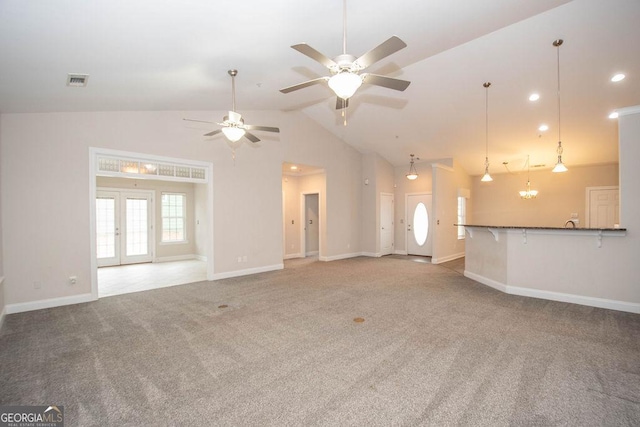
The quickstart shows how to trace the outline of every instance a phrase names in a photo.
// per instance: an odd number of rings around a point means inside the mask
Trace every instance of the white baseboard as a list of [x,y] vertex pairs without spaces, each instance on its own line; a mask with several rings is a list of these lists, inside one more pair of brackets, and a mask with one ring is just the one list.
[[96,299],[90,292],[85,294],[75,295],[66,297],[52,298],[50,299],[34,301],[22,303],[10,304],[5,306],[6,314],[12,314],[49,308],[95,301]]
[[2,311],[0,313],[0,330],[1,330],[3,325],[6,314],[6,312],[5,307],[2,307]]
[[[158,257],[154,258],[153,262],[159,263],[166,262],[180,261],[187,260],[198,259],[198,256],[194,254],[187,254],[185,255],[172,256],[162,257]],[[205,259],[203,260],[206,260],[206,256]]]
[[395,249],[394,254],[401,255],[407,255],[407,251],[401,250],[396,250]]
[[217,280],[248,275],[254,274],[271,271],[280,270],[284,269],[284,263],[277,264],[268,266],[252,268],[227,272],[219,273],[213,275],[213,280]]
[[508,294],[523,296],[582,305],[620,311],[640,314],[640,304],[621,301],[571,294],[506,285],[465,270],[464,275],[469,278]]
[[433,264],[438,264],[446,262],[465,257],[465,253],[463,252],[461,253],[460,253],[449,255],[442,257],[437,257],[439,258],[432,257],[431,262]]
[[297,253],[293,254],[288,254],[284,255],[283,259],[288,260],[286,259],[303,258],[305,257],[300,253]]
[[495,289],[502,292],[507,293],[508,286],[502,283],[471,272],[464,270],[464,276]]
[[200,261],[206,262],[207,261],[207,257],[203,255],[195,255],[195,259],[199,260]]
[[373,257],[380,257],[383,255],[380,253],[362,252],[358,255],[362,256]]
[[362,255],[363,254],[359,252],[357,253],[353,253],[336,255],[327,257],[323,256],[320,256],[319,259],[321,261],[332,261],[345,259],[357,257]]
[[307,251],[305,256],[311,256],[318,255],[319,252],[317,251],[309,251],[308,253]]

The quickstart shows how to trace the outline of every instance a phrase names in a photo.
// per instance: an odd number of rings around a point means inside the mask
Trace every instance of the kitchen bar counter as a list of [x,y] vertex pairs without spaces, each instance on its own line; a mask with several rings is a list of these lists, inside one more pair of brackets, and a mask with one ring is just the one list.
[[475,224],[464,224],[466,236],[465,241],[465,276],[505,293],[632,312],[640,314],[640,304],[630,303],[627,294],[635,292],[633,288],[616,290],[610,285],[624,279],[620,272],[625,271],[624,259],[621,255],[625,249],[626,228],[577,228],[479,225]]

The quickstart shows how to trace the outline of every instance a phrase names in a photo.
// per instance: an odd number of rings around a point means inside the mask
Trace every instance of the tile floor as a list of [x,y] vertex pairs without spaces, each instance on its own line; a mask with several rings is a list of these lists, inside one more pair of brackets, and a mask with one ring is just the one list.
[[206,280],[206,262],[198,260],[187,260],[161,263],[147,263],[98,268],[98,293],[100,298],[110,296],[154,289],[202,281]]

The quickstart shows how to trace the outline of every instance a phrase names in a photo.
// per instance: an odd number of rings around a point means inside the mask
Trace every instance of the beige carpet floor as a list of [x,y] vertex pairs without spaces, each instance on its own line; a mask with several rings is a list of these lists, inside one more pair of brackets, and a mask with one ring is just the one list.
[[67,426],[220,425],[287,425],[384,426],[392,425],[555,426],[640,426],[640,315],[502,294],[468,279],[452,268],[386,257],[377,259],[364,257],[327,263],[287,260],[285,270],[211,282],[198,283],[110,297],[95,302],[7,316],[0,334],[0,404],[64,405]]

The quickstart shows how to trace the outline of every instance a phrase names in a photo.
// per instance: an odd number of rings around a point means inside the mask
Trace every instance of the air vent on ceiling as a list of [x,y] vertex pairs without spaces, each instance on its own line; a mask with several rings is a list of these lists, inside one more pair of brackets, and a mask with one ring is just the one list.
[[87,84],[89,76],[88,74],[68,74],[67,79],[66,85],[68,86],[75,87],[85,87]]

